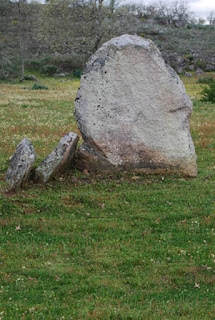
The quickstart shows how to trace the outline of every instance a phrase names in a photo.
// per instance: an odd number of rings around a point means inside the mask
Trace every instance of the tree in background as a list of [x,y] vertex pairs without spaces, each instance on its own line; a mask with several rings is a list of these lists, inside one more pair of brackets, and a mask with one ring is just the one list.
[[35,2],[28,3],[27,0],[18,0],[14,2],[13,11],[14,9],[14,17],[17,28],[18,45],[19,51],[19,57],[21,69],[21,79],[23,79],[25,71],[25,63],[31,59],[37,54],[38,44],[38,39],[37,35],[39,12],[41,5]]
[[13,7],[9,0],[0,0],[0,13],[1,11],[0,20],[0,79],[5,79],[9,76],[10,72],[10,71],[13,67],[14,53],[14,49],[13,36],[15,32],[16,27],[13,22]]
[[18,0],[12,2],[8,0],[0,0],[0,8],[1,12],[0,25],[0,49],[1,63],[0,78],[4,79],[8,77],[12,73],[23,78],[25,69],[25,62],[33,57],[37,50],[37,36],[38,16],[39,12],[38,8],[42,5],[35,3],[29,3],[25,0]]
[[207,20],[209,21],[209,24],[214,26],[215,24],[215,11],[211,11],[208,17],[207,16]]
[[192,15],[192,14],[189,8],[189,1],[187,0],[176,0],[172,2],[162,1],[155,2],[151,5],[145,7],[145,11],[147,16],[153,17],[158,21],[163,24],[168,25],[175,25],[179,27],[186,25],[190,20]]

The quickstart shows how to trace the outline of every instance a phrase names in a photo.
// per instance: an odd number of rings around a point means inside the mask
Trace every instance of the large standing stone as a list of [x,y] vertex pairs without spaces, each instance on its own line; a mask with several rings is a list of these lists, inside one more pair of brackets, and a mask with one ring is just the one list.
[[38,167],[35,171],[35,180],[42,183],[45,183],[58,174],[61,173],[71,165],[71,161],[74,155],[79,138],[77,134],[72,132],[66,134],[60,141],[58,145],[47,157]]
[[15,152],[10,161],[10,163],[6,176],[6,180],[8,184],[10,189],[17,189],[20,187],[24,186],[24,185],[27,181],[34,167],[34,164],[36,160],[36,154],[33,146],[30,141],[26,138],[24,138],[18,145]]
[[192,104],[181,81],[172,68],[166,65],[159,51],[152,41],[137,36],[123,35],[107,42],[89,59],[86,69],[81,79],[81,85],[77,95],[75,106],[75,115],[84,140],[83,145],[79,148],[77,166],[81,169],[87,169],[93,171],[120,169],[129,170],[140,169],[144,171],[161,172],[170,170],[188,176],[196,176],[197,171],[195,150],[189,130],[189,121],[192,109]]

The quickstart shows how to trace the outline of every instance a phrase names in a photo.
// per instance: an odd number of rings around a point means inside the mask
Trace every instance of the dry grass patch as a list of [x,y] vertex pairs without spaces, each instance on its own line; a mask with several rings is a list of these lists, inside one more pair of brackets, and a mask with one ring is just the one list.
[[0,106],[1,128],[2,138],[0,142],[1,154],[1,161],[9,158],[13,153],[17,144],[26,136],[32,141],[39,156],[39,160],[50,152],[56,145],[62,136],[70,131],[78,132],[73,113],[74,101],[79,84],[79,81],[65,80],[58,81],[51,79],[43,79],[42,82],[49,87],[49,90],[31,90],[32,83],[27,82],[26,86],[23,84],[3,84],[0,86],[1,96]]

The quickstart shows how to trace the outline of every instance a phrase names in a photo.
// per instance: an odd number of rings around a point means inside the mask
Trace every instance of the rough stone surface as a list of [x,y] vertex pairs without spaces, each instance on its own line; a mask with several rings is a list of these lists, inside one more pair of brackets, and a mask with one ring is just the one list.
[[10,160],[10,164],[6,175],[6,180],[8,184],[10,189],[17,189],[24,186],[28,179],[34,167],[34,164],[36,160],[36,154],[34,150],[34,148],[30,141],[26,138],[24,138],[18,145],[14,154]]
[[55,176],[60,173],[61,173],[71,165],[71,161],[74,155],[77,145],[79,138],[77,134],[72,132],[71,132],[67,134],[60,140],[60,141],[58,145],[47,157],[38,167],[35,171],[35,180],[38,182],[45,183],[47,182]]
[[89,60],[81,80],[81,84],[75,103],[75,115],[84,140],[83,144],[79,149],[76,163],[79,169],[87,169],[91,171],[98,171],[118,169],[129,170],[139,170],[149,172],[162,172],[170,171],[189,176],[196,176],[197,171],[195,150],[189,130],[189,121],[192,109],[192,104],[185,91],[183,84],[172,68],[166,65],[159,51],[152,41],[136,36],[124,35],[106,42]]
[[202,69],[198,68],[195,73],[197,74],[195,75],[200,75],[204,74],[204,71]]

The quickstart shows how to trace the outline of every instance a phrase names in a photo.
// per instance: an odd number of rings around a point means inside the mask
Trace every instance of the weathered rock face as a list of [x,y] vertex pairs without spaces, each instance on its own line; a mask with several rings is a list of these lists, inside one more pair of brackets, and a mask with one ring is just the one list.
[[85,168],[92,171],[97,171],[118,169],[129,170],[140,169],[144,171],[161,172],[169,170],[188,176],[195,176],[197,172],[195,150],[189,130],[189,120],[192,109],[192,104],[181,81],[172,68],[165,64],[159,51],[152,41],[137,36],[123,35],[107,42],[90,58],[82,78],[75,105],[75,114],[84,142],[78,152],[77,166],[81,169]]
[[195,73],[197,74],[195,75],[200,75],[204,74],[204,71],[202,69],[198,68]]
[[72,132],[66,134],[60,141],[58,145],[47,157],[38,167],[35,171],[35,180],[38,182],[45,183],[58,174],[61,173],[71,165],[71,161],[74,155],[79,138],[77,134]]
[[26,138],[24,138],[19,144],[17,147],[15,152],[10,161],[10,163],[6,176],[6,180],[8,184],[10,189],[18,189],[19,187],[23,187],[27,181],[31,173],[34,166],[34,164],[36,160],[36,154],[34,150],[34,148],[30,141]]

